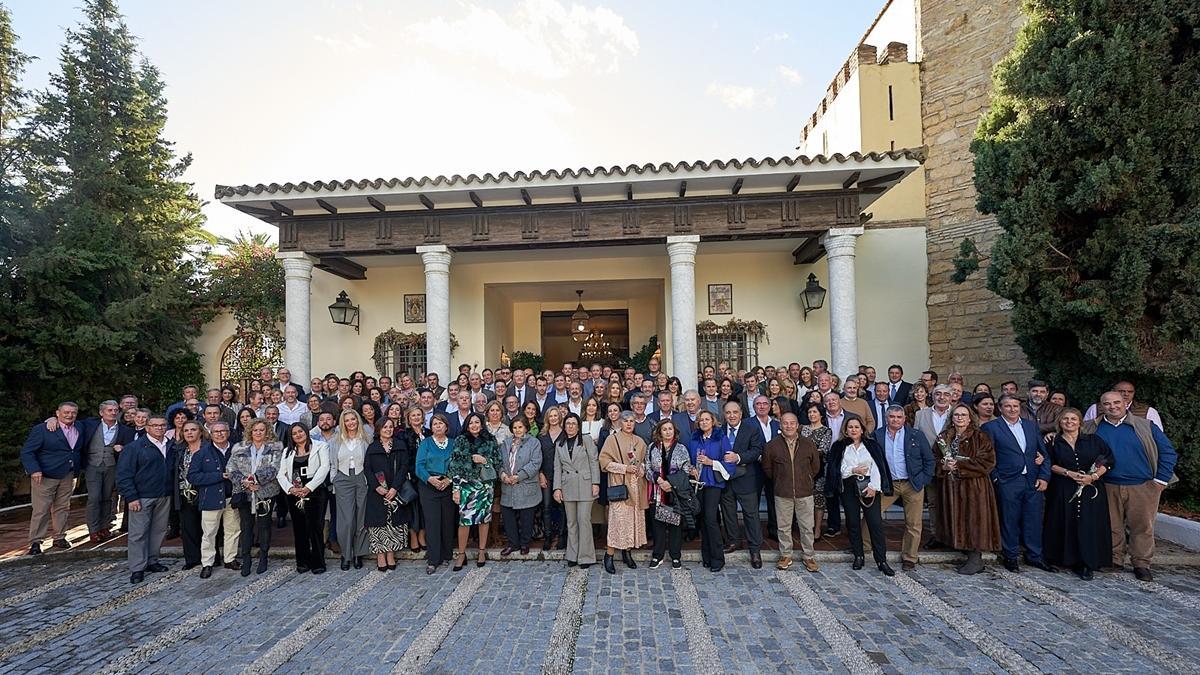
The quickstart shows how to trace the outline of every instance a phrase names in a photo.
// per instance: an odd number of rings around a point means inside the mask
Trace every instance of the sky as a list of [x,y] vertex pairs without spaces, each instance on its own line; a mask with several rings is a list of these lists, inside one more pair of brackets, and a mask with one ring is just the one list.
[[[793,155],[800,131],[834,75],[884,4],[884,0],[794,0],[790,2],[529,0],[420,2],[389,0],[121,0],[119,5],[143,55],[158,67],[167,86],[169,120],[165,135],[194,159],[186,177],[206,204],[207,228],[224,237],[245,229],[275,234],[275,228],[213,201],[214,185],[398,177]],[[25,75],[26,89],[44,89],[57,60],[65,29],[79,24],[81,4],[72,0],[6,0],[23,51],[37,58]]]

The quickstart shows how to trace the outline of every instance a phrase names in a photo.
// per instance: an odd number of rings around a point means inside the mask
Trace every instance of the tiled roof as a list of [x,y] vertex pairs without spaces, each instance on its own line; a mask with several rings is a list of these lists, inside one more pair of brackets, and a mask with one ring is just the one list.
[[475,186],[500,185],[538,180],[587,179],[618,177],[632,175],[689,173],[716,170],[768,167],[767,168],[873,162],[905,159],[923,162],[925,158],[924,148],[879,152],[805,156],[738,160],[738,159],[619,166],[524,172],[494,174],[490,173],[433,177],[320,181],[293,183],[278,183],[234,186],[217,185],[215,195],[217,199],[254,194],[298,193],[341,190],[436,186]]

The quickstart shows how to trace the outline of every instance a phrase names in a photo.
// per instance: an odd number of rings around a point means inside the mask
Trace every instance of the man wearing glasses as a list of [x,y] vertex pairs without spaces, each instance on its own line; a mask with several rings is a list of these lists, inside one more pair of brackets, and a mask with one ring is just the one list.
[[210,578],[216,557],[216,540],[219,528],[224,527],[223,555],[224,567],[236,571],[242,569],[237,555],[241,530],[240,517],[237,509],[231,506],[232,484],[228,477],[227,466],[231,453],[232,447],[229,441],[229,427],[224,421],[217,421],[210,429],[211,441],[198,451],[191,464],[187,479],[197,490],[197,503],[201,513],[201,578]]
[[151,415],[147,425],[147,435],[125,446],[117,463],[117,488],[127,502],[130,517],[127,556],[132,584],[142,583],[145,573],[165,572],[168,568],[159,563],[160,547],[167,532],[173,486],[170,479],[169,444],[165,436],[167,422],[163,415]]

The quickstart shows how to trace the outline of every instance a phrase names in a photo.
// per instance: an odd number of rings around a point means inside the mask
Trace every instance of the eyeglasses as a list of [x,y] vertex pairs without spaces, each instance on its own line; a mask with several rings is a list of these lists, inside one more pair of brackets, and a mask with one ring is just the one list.
[[146,426],[151,427],[161,427],[165,428],[167,425],[164,423],[152,423],[154,424],[149,424]]

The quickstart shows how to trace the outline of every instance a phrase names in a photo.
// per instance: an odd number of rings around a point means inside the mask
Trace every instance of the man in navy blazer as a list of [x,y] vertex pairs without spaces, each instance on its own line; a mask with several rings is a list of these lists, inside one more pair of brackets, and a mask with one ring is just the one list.
[[[905,571],[912,571],[918,561],[918,551],[922,536],[922,525],[925,487],[931,484],[935,473],[935,463],[931,447],[923,433],[906,424],[906,415],[902,406],[893,403],[887,407],[879,428],[874,433],[875,439],[884,454],[893,483],[893,492],[889,495],[881,495],[880,511],[886,511],[898,498],[903,503],[905,519],[905,530],[902,541],[902,566]],[[863,533],[864,546],[869,546],[870,535],[864,528]]]
[[683,398],[684,411],[674,412],[671,417],[677,429],[681,439],[690,446],[692,437],[697,429],[696,418],[703,408],[701,396],[697,390],[692,389],[684,393]]
[[83,445],[83,435],[80,428],[75,424],[78,413],[78,405],[72,402],[59,403],[55,415],[57,424],[52,432],[41,422],[33,426],[20,453],[21,462],[31,481],[30,555],[42,554],[41,546],[52,520],[53,526],[53,547],[67,549],[71,547],[66,538],[71,497],[81,468],[80,450]]
[[892,364],[888,369],[889,402],[895,404],[902,406],[906,405],[911,392],[912,384],[903,380],[903,368],[897,364]]
[[168,454],[170,450],[169,443],[165,438],[167,419],[160,415],[151,415],[147,425],[147,435],[127,445],[122,451],[117,467],[117,488],[129,504],[129,521],[127,558],[131,574],[131,583],[141,583],[145,573],[165,572],[167,567],[159,563],[161,544],[167,532],[173,488]]
[[765,446],[763,435],[757,424],[743,419],[741,405],[737,400],[726,402],[723,409],[726,423],[725,432],[730,446],[723,458],[725,462],[736,464],[735,472],[722,490],[721,509],[728,542],[725,551],[731,552],[737,549],[741,539],[737,521],[737,506],[741,505],[745,534],[753,569],[761,569],[762,563],[760,551],[763,537],[759,516],[759,503],[763,480],[761,469],[761,459]]
[[992,473],[999,508],[1004,566],[1013,573],[1019,571],[1018,560],[1019,543],[1025,546],[1025,560],[1027,564],[1048,571],[1055,571],[1042,557],[1042,531],[1044,495],[1050,476],[1050,461],[1037,423],[1020,418],[1021,402],[1014,395],[1001,395],[999,403],[1001,417],[983,425],[982,430],[989,435],[995,448],[996,466]]

